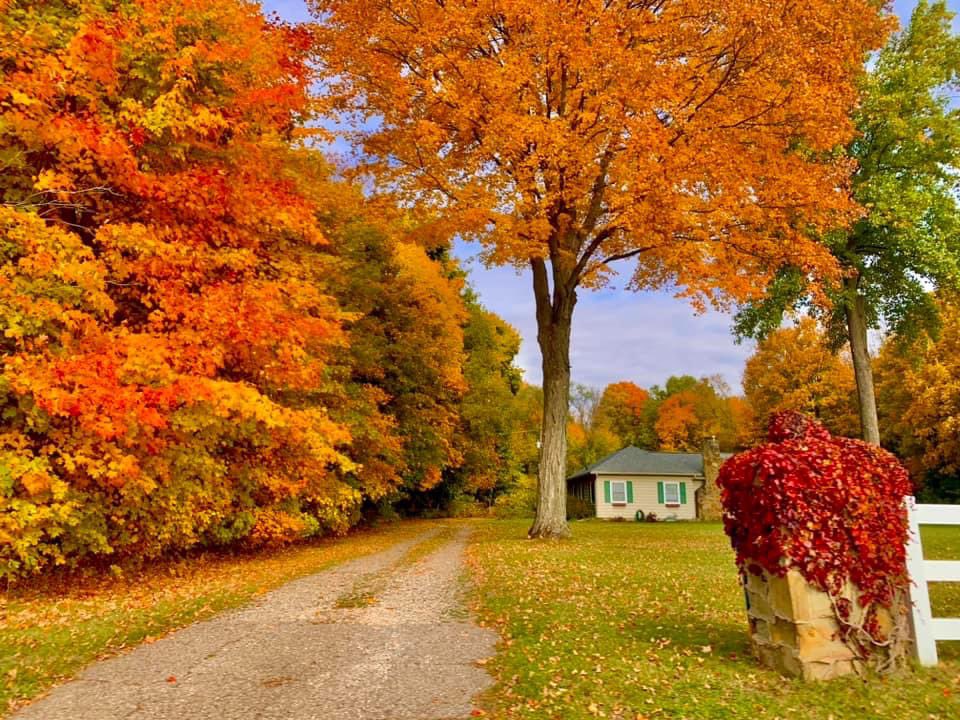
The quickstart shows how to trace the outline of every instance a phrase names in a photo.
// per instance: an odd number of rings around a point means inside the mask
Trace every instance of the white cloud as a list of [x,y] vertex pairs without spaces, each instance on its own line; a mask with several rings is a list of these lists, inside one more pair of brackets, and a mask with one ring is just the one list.
[[[575,311],[571,353],[572,374],[575,381],[598,387],[621,380],[631,380],[644,387],[663,382],[671,375],[689,374],[697,377],[720,373],[735,390],[739,390],[743,364],[753,347],[747,344],[737,346],[730,332],[730,316],[712,311],[697,317],[687,303],[662,292],[634,292],[607,289],[595,292],[581,290]],[[469,270],[469,279],[484,305],[502,317],[520,332],[524,340],[517,360],[529,382],[539,383],[541,378],[539,350],[537,346],[533,296],[529,273],[519,274],[511,268],[486,268],[475,259],[476,246],[458,243],[454,251]]]

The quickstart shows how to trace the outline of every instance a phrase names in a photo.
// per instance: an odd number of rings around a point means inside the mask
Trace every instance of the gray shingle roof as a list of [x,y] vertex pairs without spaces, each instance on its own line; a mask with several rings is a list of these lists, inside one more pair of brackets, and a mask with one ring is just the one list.
[[568,479],[590,474],[630,474],[653,475],[686,475],[701,476],[703,472],[703,459],[701,453],[663,452],[648,451],[633,446],[629,446],[576,473]]

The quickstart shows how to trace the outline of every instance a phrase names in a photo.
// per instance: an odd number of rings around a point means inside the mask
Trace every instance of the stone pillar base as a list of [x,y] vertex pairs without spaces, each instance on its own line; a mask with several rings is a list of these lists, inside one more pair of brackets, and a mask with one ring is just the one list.
[[[853,649],[842,640],[830,595],[808,584],[797,570],[791,570],[782,578],[765,573],[759,576],[748,573],[745,587],[752,644],[755,654],[762,664],[791,677],[799,677],[805,680],[826,680],[861,671],[864,665]],[[863,615],[852,585],[843,594],[853,605],[852,617],[855,621]],[[882,611],[879,618],[881,628],[887,636],[894,629],[890,612]]]

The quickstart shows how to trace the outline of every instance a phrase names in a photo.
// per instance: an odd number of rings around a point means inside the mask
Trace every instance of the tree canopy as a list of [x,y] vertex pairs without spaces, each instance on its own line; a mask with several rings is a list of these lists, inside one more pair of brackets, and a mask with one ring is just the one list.
[[596,287],[608,281],[615,260],[637,258],[633,287],[677,286],[698,304],[755,298],[780,266],[796,266],[809,278],[831,276],[836,266],[829,252],[809,233],[853,221],[857,209],[846,191],[852,165],[832,151],[852,138],[851,109],[864,53],[881,43],[887,25],[879,3],[870,0],[755,3],[730,1],[568,3],[560,0],[462,3],[411,0],[400,6],[384,0],[311,0],[323,23],[320,42],[331,111],[360,122],[355,138],[366,153],[360,172],[369,171],[402,206],[418,208],[425,226],[442,237],[457,233],[481,241],[489,262],[531,268],[544,376],[544,417],[540,504],[532,536],[566,535],[563,509],[571,322],[578,287]]
[[777,330],[759,343],[755,352],[747,361],[743,376],[745,398],[752,411],[752,435],[755,440],[764,439],[770,416],[785,411],[798,411],[809,414],[825,425],[833,434],[850,437],[858,436],[859,426],[856,410],[855,385],[850,359],[839,356],[832,347],[826,334],[812,317],[803,317],[795,325]]
[[[951,289],[960,288],[960,214],[956,197],[960,186],[960,112],[951,99],[960,82],[960,38],[952,33],[952,14],[945,3],[920,0],[907,27],[895,35],[870,64],[860,86],[860,100],[852,117],[858,131],[847,147],[847,154],[857,165],[852,180],[853,196],[863,209],[862,216],[849,229],[825,234],[824,241],[844,270],[843,281],[834,285],[830,293],[833,311],[825,319],[837,342],[850,342],[857,377],[863,437],[879,443],[872,375],[867,345],[867,330],[885,324],[901,336],[936,327],[936,306],[930,301],[929,286]],[[765,301],[745,309],[738,318],[737,332],[761,338],[779,325],[785,309],[805,303],[801,270],[793,269],[782,272]]]
[[335,179],[325,159],[305,141],[314,107],[313,29],[264,19],[258,6],[237,0],[66,0],[53,3],[7,2],[0,17],[0,573],[14,575],[93,558],[153,557],[172,550],[226,544],[269,545],[349,528],[367,508],[448,483],[457,468],[480,463],[487,472],[464,492],[489,492],[515,475],[512,447],[503,442],[504,426],[487,423],[484,409],[508,396],[519,378],[511,363],[518,344],[510,329],[466,294],[456,266],[404,232],[402,214],[374,208],[357,188]]

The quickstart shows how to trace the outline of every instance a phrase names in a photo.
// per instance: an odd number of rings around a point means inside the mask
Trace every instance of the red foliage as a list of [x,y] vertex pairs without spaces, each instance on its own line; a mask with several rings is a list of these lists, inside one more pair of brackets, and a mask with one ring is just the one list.
[[[722,467],[717,480],[722,489],[725,529],[737,554],[740,570],[760,575],[761,570],[781,576],[794,567],[807,581],[837,599],[848,579],[856,587],[861,606],[890,606],[908,581],[904,547],[907,536],[907,520],[902,500],[912,489],[907,471],[891,453],[862,441],[832,436],[822,425],[792,410],[772,416],[767,443],[730,459]],[[840,621],[848,620],[849,602],[836,602]]]

